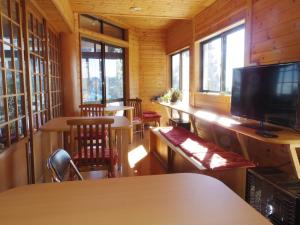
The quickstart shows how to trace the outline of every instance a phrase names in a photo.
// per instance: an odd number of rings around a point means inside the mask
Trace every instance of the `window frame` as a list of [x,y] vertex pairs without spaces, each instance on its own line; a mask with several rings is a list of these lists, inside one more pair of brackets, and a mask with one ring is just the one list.
[[[87,58],[83,58],[83,53],[81,47],[81,42],[83,41],[87,41],[91,43],[93,43],[95,52],[91,53],[91,55],[93,55],[97,56],[96,48],[96,44],[99,44],[101,47],[101,52],[97,52],[100,56],[101,60],[101,66],[100,71],[101,69],[102,90],[102,97],[101,104],[107,104],[117,102],[123,102],[123,104],[125,104],[126,88],[126,70],[125,65],[126,67],[125,58],[125,49],[122,47],[116,45],[110,44],[100,41],[89,38],[90,37],[81,36],[80,39],[80,80],[81,86],[80,90],[81,98],[81,104],[87,104],[90,102],[84,102],[83,99],[83,92],[82,71],[82,60]],[[123,80],[122,78],[123,86],[123,98],[119,98],[113,99],[108,100],[106,94],[106,83],[105,64],[106,54],[105,50],[105,46],[107,46],[117,48],[121,48],[123,53],[119,53],[122,55],[123,67]]]
[[179,55],[179,90],[182,90],[182,55],[183,53],[188,51],[190,55],[190,48],[186,48],[178,52],[176,52],[170,55],[170,75],[171,83],[170,81],[171,87],[172,89],[173,87],[173,59],[172,61],[173,56],[177,55],[178,53]]
[[[227,92],[226,89],[226,57],[227,45],[226,38],[228,35],[243,29],[245,29],[245,23],[243,23],[219,34],[201,42],[200,43],[200,92],[209,93],[220,93],[231,94],[231,92]],[[220,87],[220,91],[205,90],[204,87],[204,73],[203,75],[204,69],[204,45],[215,40],[220,38],[221,40],[221,66]]]
[[105,24],[116,28],[120,30],[121,32],[121,38],[114,37],[109,35],[108,36],[118,39],[123,40],[125,40],[125,30],[122,28],[109,22],[105,21],[101,19],[99,19],[91,15],[87,14],[80,14],[79,17],[79,25],[81,28],[80,17],[82,16],[90,19],[97,20],[100,24],[100,28],[99,26],[98,32],[105,35],[108,35],[104,33],[103,24]]

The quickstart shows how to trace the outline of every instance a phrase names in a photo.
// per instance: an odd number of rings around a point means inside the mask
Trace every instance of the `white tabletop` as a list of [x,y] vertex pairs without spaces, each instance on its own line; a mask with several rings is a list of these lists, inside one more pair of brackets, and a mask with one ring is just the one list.
[[51,184],[40,184],[16,188],[0,194],[0,223],[7,225],[84,225],[187,225],[267,225],[271,224],[262,216],[238,196],[222,183],[214,178],[197,174],[172,174],[170,175],[163,175],[123,178],[106,179],[97,181],[70,182]]

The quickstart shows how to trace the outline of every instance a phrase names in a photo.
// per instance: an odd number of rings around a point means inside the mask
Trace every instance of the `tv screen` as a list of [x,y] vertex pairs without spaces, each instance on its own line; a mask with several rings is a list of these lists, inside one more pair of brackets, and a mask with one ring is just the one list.
[[248,67],[242,68],[234,69],[233,74],[233,78],[231,102],[231,111],[232,115],[273,123],[275,124],[294,128],[298,126],[297,124],[299,91],[300,71],[300,62],[295,63],[279,64],[273,65]]

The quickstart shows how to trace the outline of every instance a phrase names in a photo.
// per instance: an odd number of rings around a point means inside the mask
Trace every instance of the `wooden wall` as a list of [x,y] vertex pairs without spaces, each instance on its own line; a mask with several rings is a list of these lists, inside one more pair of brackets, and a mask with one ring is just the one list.
[[251,61],[261,64],[265,64],[282,62],[299,61],[300,59],[300,12],[300,1],[290,0],[261,0],[257,1],[253,1],[252,12],[252,29],[251,52]]
[[128,38],[129,44],[129,64],[128,62],[129,68],[129,96],[130,98],[134,98],[139,97],[139,32],[136,28],[132,28],[130,29],[129,30]]
[[142,106],[144,111],[153,110],[158,112],[164,116],[165,110],[157,104],[152,103],[150,99],[154,96],[158,96],[167,90],[169,85],[169,75],[167,71],[168,65],[167,61],[166,48],[166,32],[161,30],[140,30],[139,35],[139,95],[143,99],[143,104]]
[[8,189],[11,188],[27,184],[27,167],[26,148],[27,138],[26,138],[13,145],[0,154],[0,192]]
[[191,45],[193,40],[193,32],[192,21],[186,20],[180,20],[171,25],[168,29],[166,33],[166,53],[169,54],[184,48]]

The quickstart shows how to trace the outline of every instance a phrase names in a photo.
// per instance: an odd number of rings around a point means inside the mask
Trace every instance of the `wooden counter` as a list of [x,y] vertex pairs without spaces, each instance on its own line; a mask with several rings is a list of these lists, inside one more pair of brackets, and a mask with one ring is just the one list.
[[192,174],[173,174],[169,175],[163,175],[123,178],[107,179],[96,181],[77,181],[60,183],[38,184],[16,188],[0,194],[0,212],[1,224],[10,225],[54,225],[135,225],[235,225],[271,225],[271,223],[222,183],[216,179],[204,175]]
[[214,137],[214,141],[218,144],[218,141],[214,132],[213,126],[219,126],[234,132],[236,135],[239,142],[245,158],[249,160],[249,156],[245,138],[246,137],[252,138],[263,142],[275,144],[284,144],[289,146],[289,154],[295,170],[296,175],[300,180],[300,165],[299,160],[297,154],[297,149],[300,148],[300,134],[290,129],[282,127],[280,131],[276,132],[277,138],[269,138],[263,137],[257,134],[255,129],[248,128],[243,126],[242,122],[238,120],[234,117],[226,115],[222,115],[211,111],[186,105],[180,104],[172,104],[161,102],[156,102],[167,109],[169,115],[170,115],[169,111],[172,109],[177,111],[180,113],[185,113],[189,115],[194,130],[197,135],[197,129],[195,123],[196,119],[207,122],[211,128],[212,136]]

